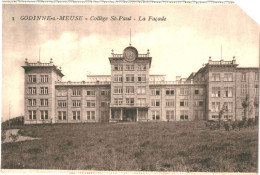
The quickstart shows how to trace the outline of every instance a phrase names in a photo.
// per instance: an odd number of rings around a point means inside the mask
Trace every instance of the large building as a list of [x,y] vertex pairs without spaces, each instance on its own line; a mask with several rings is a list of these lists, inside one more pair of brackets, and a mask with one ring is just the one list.
[[[238,67],[234,56],[231,61],[212,61],[210,57],[208,62],[201,68],[197,72],[193,73],[187,78],[176,77],[176,81],[165,81],[165,75],[150,75],[150,69],[152,61],[149,50],[144,54],[139,54],[136,48],[129,46],[124,49],[123,54],[116,54],[112,52],[109,58],[111,66],[111,75],[88,75],[86,81],[78,82],[62,82],[63,75],[61,69],[54,65],[52,60],[48,63],[30,63],[26,60],[23,67],[25,71],[24,78],[24,104],[25,124],[58,123],[104,122],[131,121],[173,121],[206,120],[224,120],[241,120],[243,116],[250,118],[255,118],[258,114],[258,96],[259,72],[258,67]],[[241,104],[247,98],[250,103],[249,107],[245,111]],[[221,116],[220,111],[224,111]]]

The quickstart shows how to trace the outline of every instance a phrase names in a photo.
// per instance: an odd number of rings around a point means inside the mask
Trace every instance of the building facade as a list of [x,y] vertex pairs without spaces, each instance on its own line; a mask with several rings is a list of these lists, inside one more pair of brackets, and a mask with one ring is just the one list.
[[[48,63],[30,63],[26,60],[23,67],[25,71],[24,78],[24,104],[25,124],[60,123],[103,122],[134,121],[178,121],[201,120],[241,120],[243,116],[250,118],[258,117],[259,73],[259,67],[238,67],[234,56],[232,61],[212,61],[210,57],[208,62],[196,72],[190,74],[189,78],[176,77],[176,81],[165,81],[165,75],[149,75],[152,59],[148,49],[146,54],[139,54],[136,48],[129,46],[124,49],[123,54],[116,54],[112,52],[109,58],[111,66],[111,75],[88,75],[86,81],[78,82],[62,82],[63,75],[61,69],[54,65],[52,60]],[[247,98],[250,104],[246,111],[241,104]],[[222,116],[220,110],[224,111]]]

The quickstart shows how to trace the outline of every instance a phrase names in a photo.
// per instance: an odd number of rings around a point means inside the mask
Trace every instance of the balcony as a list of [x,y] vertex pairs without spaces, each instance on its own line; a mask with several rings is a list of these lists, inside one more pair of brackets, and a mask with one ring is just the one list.
[[[112,53],[111,56],[113,58],[123,58],[124,57],[123,54],[116,54]],[[138,54],[138,57],[141,58],[150,57],[150,54],[146,53],[148,54]]]
[[52,63],[43,63],[39,62],[35,63],[27,63],[29,62],[25,63],[25,66],[54,66],[54,64]]
[[193,81],[149,81],[149,85],[173,85],[188,84],[193,84]]
[[236,61],[235,60],[229,61],[219,60],[221,61],[215,61],[209,60],[208,63],[210,65],[231,65],[236,64]]
[[124,107],[128,108],[126,107],[131,108],[142,107],[140,108],[144,107],[142,108],[148,108],[149,106],[149,104],[147,103],[137,103],[125,104],[127,103],[119,104],[112,104],[111,102],[110,107],[118,107],[119,108]]
[[73,82],[70,81],[66,82],[55,82],[55,85],[110,85],[110,81],[103,81],[89,82],[82,81],[80,82]]

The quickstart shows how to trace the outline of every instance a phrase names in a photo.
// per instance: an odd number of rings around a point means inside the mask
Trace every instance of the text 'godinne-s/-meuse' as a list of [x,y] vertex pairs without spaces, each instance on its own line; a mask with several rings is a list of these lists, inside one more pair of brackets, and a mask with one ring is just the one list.
[[[98,22],[117,21],[138,21],[142,22],[146,21],[155,22],[160,22],[165,21],[168,19],[164,16],[135,16],[137,17],[129,16],[19,16],[19,18],[18,19],[22,21],[41,21],[39,20],[46,21],[94,21]],[[12,20],[17,20],[17,17],[12,17]]]

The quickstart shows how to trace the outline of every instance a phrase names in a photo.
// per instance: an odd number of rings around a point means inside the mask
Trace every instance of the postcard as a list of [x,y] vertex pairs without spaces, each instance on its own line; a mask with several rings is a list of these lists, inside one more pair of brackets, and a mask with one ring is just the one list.
[[231,2],[219,3],[79,3],[3,3],[2,10],[2,90],[1,164],[2,172],[29,172],[38,170],[42,172],[97,173],[179,173],[201,172],[218,173],[244,172],[256,174],[258,167],[258,128],[259,106],[259,25],[246,14],[239,6]]

